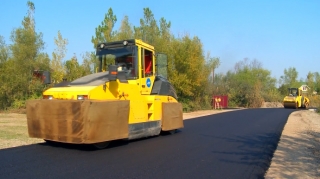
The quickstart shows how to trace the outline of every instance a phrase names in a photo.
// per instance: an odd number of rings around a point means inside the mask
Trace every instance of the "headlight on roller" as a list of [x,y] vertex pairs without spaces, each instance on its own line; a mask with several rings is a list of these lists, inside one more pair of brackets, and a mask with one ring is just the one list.
[[88,99],[88,95],[77,95],[77,100],[84,100]]
[[43,99],[49,99],[50,100],[54,99],[52,95],[43,95]]

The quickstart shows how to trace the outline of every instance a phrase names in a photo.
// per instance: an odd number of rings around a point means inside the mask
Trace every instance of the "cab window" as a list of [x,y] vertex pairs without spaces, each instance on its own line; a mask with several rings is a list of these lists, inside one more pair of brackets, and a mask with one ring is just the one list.
[[153,55],[152,51],[150,51],[146,49],[141,48],[141,59],[142,57],[141,61],[142,65],[141,63],[142,69],[142,78],[150,76],[154,75],[153,74]]

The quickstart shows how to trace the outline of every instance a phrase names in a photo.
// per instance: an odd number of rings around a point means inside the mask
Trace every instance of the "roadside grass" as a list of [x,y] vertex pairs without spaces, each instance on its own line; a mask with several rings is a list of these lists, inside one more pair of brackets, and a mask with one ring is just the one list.
[[29,138],[27,130],[27,126],[26,115],[24,114],[4,113],[0,113],[0,149],[7,148],[15,147],[18,146],[31,144],[36,143],[40,143],[44,141],[40,139]]

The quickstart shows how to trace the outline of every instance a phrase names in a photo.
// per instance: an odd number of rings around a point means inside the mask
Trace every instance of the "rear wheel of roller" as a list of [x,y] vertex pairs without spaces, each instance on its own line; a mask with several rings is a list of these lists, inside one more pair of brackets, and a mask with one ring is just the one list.
[[169,135],[170,133],[171,135],[176,133],[176,129],[175,129],[168,131]]
[[105,141],[107,142],[102,142],[93,144],[94,147],[98,149],[103,149],[109,146],[110,142],[111,141]]

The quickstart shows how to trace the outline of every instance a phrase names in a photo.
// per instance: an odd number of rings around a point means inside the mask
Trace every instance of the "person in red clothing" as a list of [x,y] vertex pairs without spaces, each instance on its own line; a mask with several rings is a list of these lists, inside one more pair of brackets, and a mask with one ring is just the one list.
[[146,53],[145,58],[145,76],[151,76],[152,74],[153,69],[152,60],[152,53],[150,52],[151,53]]

